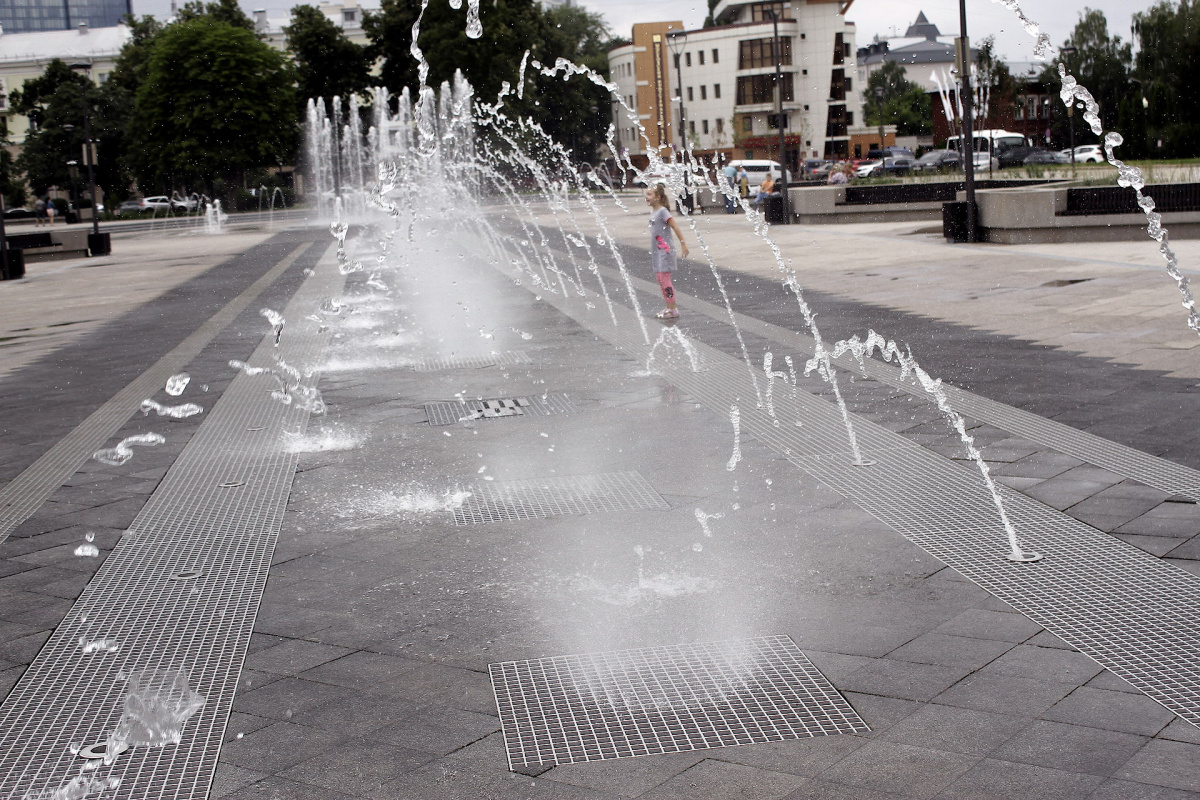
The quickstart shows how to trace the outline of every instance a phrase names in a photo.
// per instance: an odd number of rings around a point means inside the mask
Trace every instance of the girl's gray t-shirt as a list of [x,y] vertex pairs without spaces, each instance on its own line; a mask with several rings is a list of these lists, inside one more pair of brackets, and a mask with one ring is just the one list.
[[651,240],[653,268],[655,272],[672,272],[676,265],[676,259],[675,250],[668,222],[672,217],[669,211],[665,206],[657,209],[651,214],[649,222],[651,233]]

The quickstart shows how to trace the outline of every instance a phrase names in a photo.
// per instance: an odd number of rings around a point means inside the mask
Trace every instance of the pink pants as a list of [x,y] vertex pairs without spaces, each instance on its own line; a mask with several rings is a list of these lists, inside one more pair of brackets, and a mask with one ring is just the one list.
[[655,275],[662,291],[663,297],[669,305],[675,301],[675,294],[672,283],[670,272],[656,272]]

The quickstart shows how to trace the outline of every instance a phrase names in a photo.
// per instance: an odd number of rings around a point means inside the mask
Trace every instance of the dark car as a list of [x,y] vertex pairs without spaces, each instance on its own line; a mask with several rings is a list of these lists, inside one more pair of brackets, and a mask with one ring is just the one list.
[[997,148],[995,155],[998,164],[1001,168],[1023,164],[1029,155],[1039,148],[1028,146],[1014,146],[1016,147]]
[[1027,165],[1061,165],[1070,163],[1069,157],[1057,152],[1038,148],[1030,152],[1028,156],[1024,159],[1023,163]]
[[833,162],[822,159],[809,159],[804,162],[803,179],[817,181],[827,179],[830,169],[833,165]]
[[913,170],[923,172],[936,172],[961,169],[961,155],[955,150],[936,150],[925,154],[917,161]]
[[15,208],[5,209],[4,216],[6,220],[27,219],[35,216],[35,212],[24,208],[17,207]]
[[867,154],[867,159],[906,158],[914,158],[914,154],[910,149],[900,146],[888,146],[881,149],[875,148],[870,149]]

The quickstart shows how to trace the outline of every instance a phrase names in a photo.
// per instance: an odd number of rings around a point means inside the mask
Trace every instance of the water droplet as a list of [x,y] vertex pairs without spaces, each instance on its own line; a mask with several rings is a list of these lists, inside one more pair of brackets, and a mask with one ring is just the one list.
[[99,550],[95,545],[89,544],[81,544],[74,549],[74,555],[78,557],[99,557]]
[[692,551],[699,552],[703,551],[703,546],[701,542],[697,542],[692,545]]
[[85,534],[85,539],[88,543],[94,541],[95,537],[95,533],[90,531]]
[[165,387],[167,394],[173,396],[178,396],[182,394],[190,381],[190,375],[187,373],[179,373],[168,378]]

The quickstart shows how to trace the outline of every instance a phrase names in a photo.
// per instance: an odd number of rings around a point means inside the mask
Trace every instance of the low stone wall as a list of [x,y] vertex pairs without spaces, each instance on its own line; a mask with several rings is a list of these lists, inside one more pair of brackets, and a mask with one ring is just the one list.
[[[1068,186],[1054,186],[990,189],[977,191],[978,218],[983,240],[991,243],[1008,244],[1111,241],[1136,241],[1147,237],[1145,216],[1142,212],[1094,215],[1066,215]],[[1163,213],[1163,224],[1169,231],[1172,238],[1200,238],[1200,211]],[[959,192],[958,200],[965,200],[965,192]]]
[[5,226],[11,236],[15,232],[23,234],[34,233],[49,233],[54,246],[48,247],[23,248],[24,258],[26,263],[84,257],[88,255],[87,235],[92,231],[89,227],[63,225],[37,228],[23,227],[17,231],[11,231],[11,226]]

